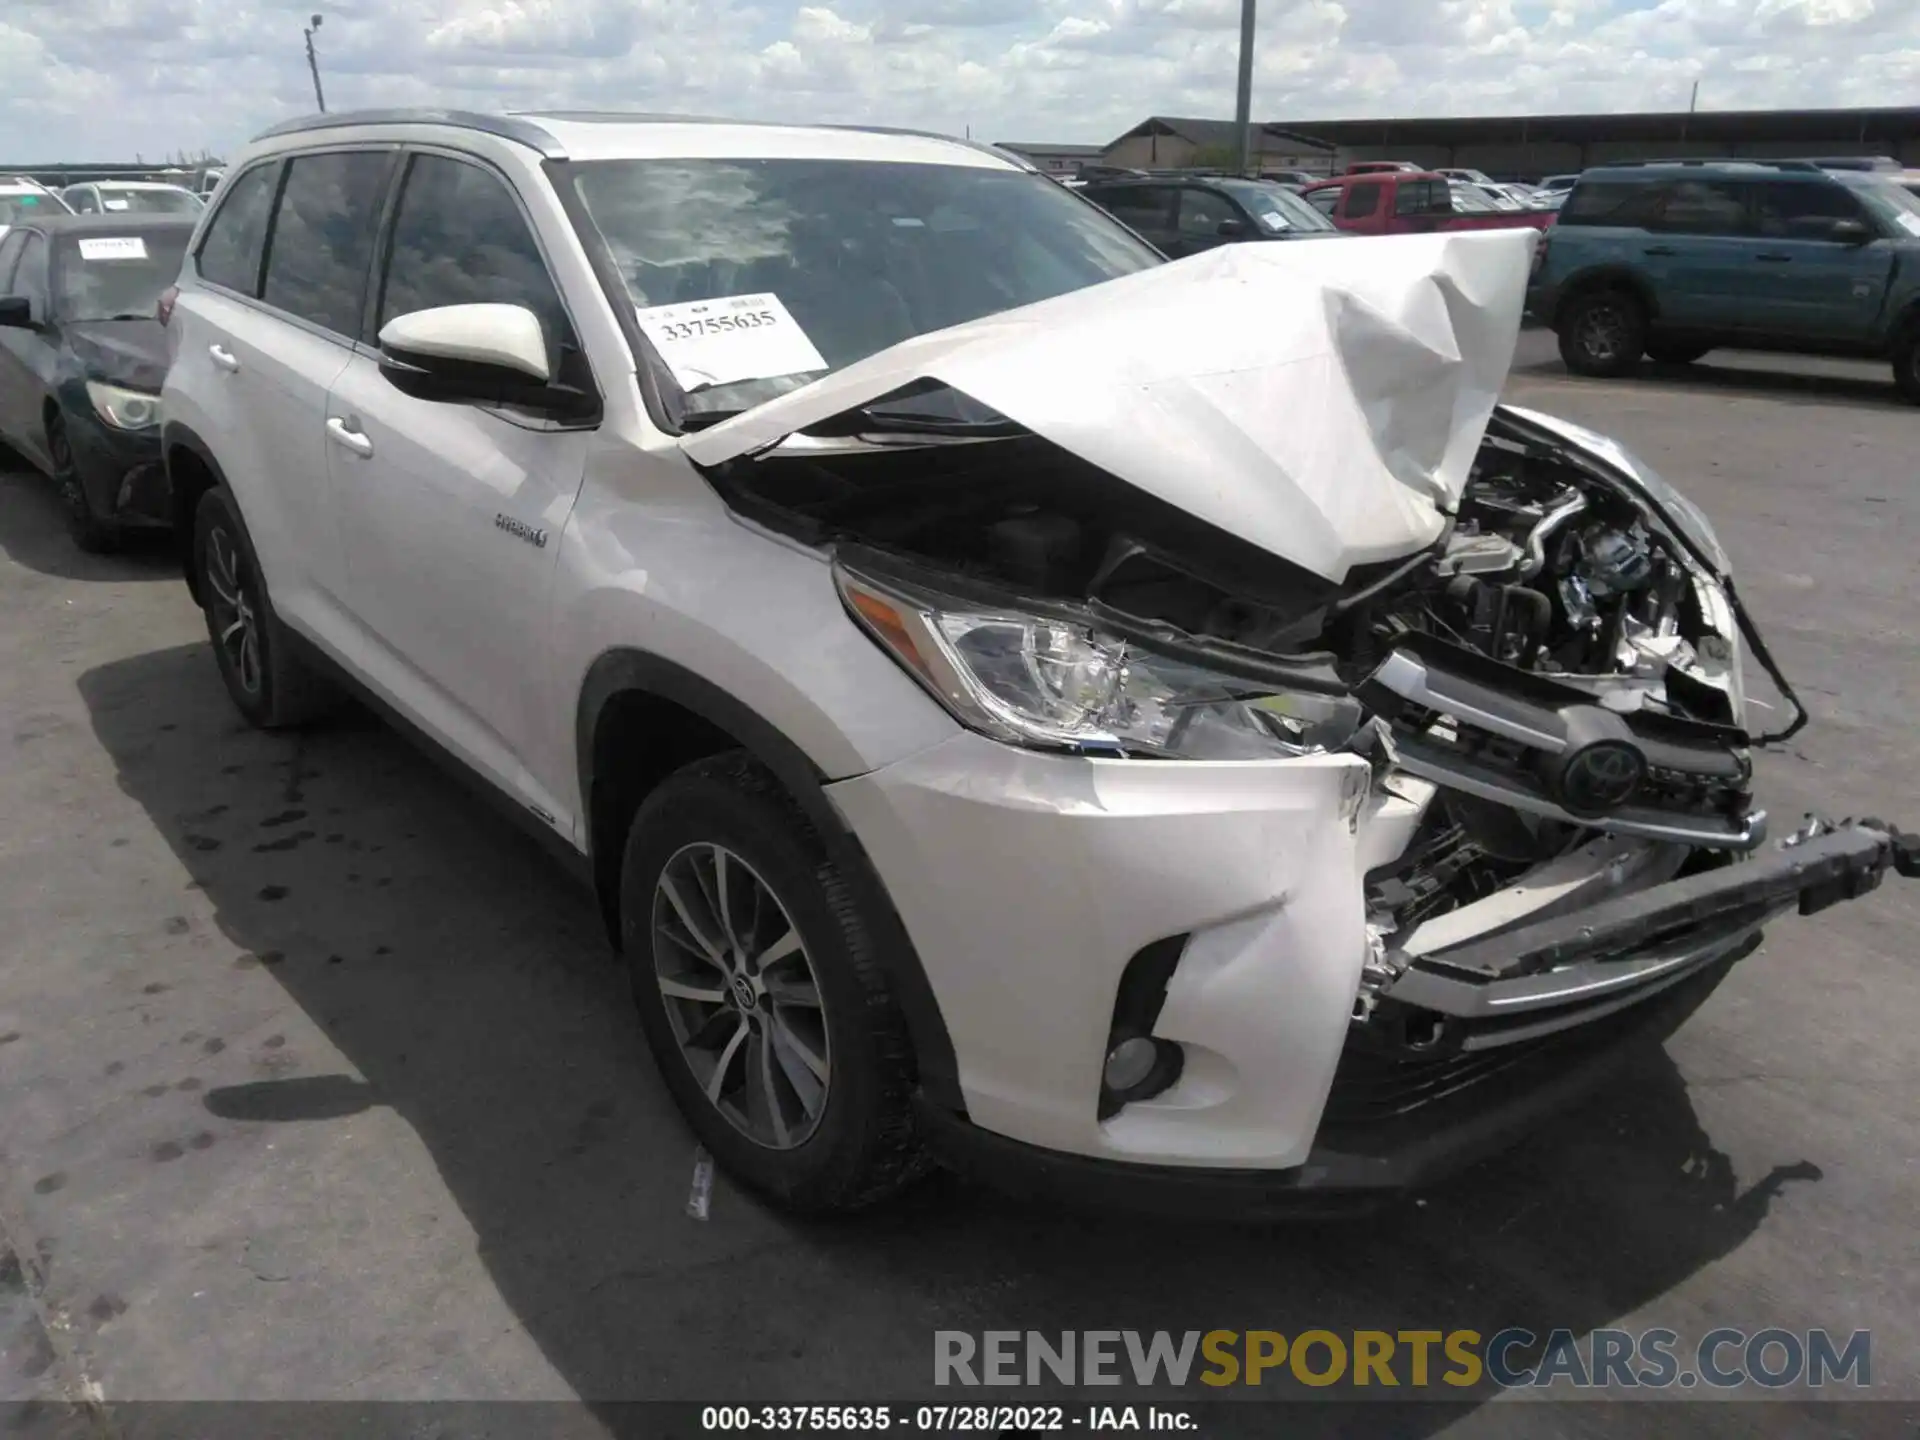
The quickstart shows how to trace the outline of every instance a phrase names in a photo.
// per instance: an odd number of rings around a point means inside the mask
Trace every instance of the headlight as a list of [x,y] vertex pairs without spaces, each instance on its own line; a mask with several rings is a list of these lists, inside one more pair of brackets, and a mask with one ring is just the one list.
[[138,430],[153,427],[161,421],[160,396],[152,394],[88,380],[86,390],[99,416],[108,424],[121,430]]
[[1234,677],[1149,651],[1085,625],[930,596],[835,569],[844,600],[860,623],[963,724],[994,738],[1021,745],[1099,753],[1213,760],[1269,759],[1304,755],[1338,746],[1353,734],[1364,714],[1352,698],[1289,691]]

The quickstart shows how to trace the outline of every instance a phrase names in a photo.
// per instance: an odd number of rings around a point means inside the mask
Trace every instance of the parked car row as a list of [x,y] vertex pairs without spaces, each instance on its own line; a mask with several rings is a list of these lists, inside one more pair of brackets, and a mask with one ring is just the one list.
[[71,213],[70,208],[58,193],[26,177],[0,178],[0,236],[4,236],[8,228],[18,221],[53,214]]

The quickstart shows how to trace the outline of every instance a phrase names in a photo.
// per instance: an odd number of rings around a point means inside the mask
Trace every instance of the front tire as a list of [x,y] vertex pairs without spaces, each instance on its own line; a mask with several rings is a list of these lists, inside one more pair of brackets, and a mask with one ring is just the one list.
[[694,762],[664,781],[637,811],[626,843],[620,884],[623,948],[642,1025],[665,1083],[698,1138],[731,1175],[792,1212],[814,1214],[855,1209],[891,1196],[927,1166],[910,1110],[915,1068],[906,1029],[878,955],[874,927],[804,812],[770,773],[737,750]]
[[45,437],[53,472],[53,480],[61,498],[71,539],[78,549],[89,554],[108,554],[117,547],[119,536],[116,530],[97,515],[80,477],[62,417],[55,412],[46,419]]
[[338,693],[299,658],[289,633],[271,608],[256,555],[229,493],[217,486],[204,494],[195,513],[193,564],[216,661],[230,697],[245,718],[260,729],[278,729],[299,725],[332,707]]
[[1910,402],[1920,404],[1920,322],[1909,325],[1893,350],[1892,361],[1895,383],[1902,396]]
[[1649,316],[1643,303],[1631,292],[1618,289],[1601,289],[1579,295],[1568,302],[1560,318],[1558,332],[1560,355],[1570,371],[1585,376],[1613,379],[1631,372],[1645,349]]

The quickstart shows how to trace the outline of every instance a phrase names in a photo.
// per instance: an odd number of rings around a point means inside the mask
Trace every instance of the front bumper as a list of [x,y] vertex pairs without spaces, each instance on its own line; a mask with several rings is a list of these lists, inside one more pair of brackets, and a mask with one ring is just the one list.
[[171,524],[171,491],[164,467],[158,426],[138,431],[121,431],[101,423],[82,391],[76,403],[64,406],[64,418],[77,474],[97,516],[115,523],[134,526]]
[[[1415,1183],[1498,1145],[1569,1098],[1621,1043],[1691,1009],[1784,909],[1814,910],[1871,891],[1890,867],[1913,873],[1914,841],[1870,822],[1798,837],[1792,847],[1670,880],[1671,869],[1606,888],[1610,872],[1592,874],[1572,902],[1473,927],[1450,944],[1382,952],[1366,928],[1365,877],[1403,852],[1432,792],[1415,784],[1367,789],[1371,771],[1357,755],[1325,755],[1275,762],[1145,762],[1034,754],[963,732],[911,758],[827,788],[873,862],[911,936],[953,1043],[966,1115],[928,1114],[927,1131],[951,1151],[1042,1162],[1041,1171],[1138,1172],[1150,1190],[1185,1180],[1259,1192],[1368,1189]],[[1180,1045],[1185,1065],[1169,1089],[1102,1115],[1100,1078],[1130,960],[1170,941],[1178,953],[1150,1034]]]

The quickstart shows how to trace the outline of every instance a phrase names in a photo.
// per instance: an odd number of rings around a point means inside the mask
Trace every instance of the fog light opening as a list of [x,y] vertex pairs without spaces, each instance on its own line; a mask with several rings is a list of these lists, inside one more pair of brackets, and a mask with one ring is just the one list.
[[1183,1068],[1184,1052],[1177,1043],[1152,1036],[1132,1036],[1115,1043],[1107,1054],[1102,1073],[1101,1118],[1105,1119],[1128,1103],[1148,1099],[1164,1092],[1177,1081]]

